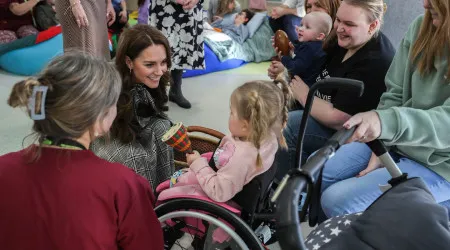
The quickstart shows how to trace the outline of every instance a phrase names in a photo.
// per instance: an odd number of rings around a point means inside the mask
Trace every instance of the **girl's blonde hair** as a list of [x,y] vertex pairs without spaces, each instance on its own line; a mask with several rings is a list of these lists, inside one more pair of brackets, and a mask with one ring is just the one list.
[[[34,120],[33,127],[34,132],[37,136],[40,143],[47,136],[52,136],[62,138],[79,138],[87,131],[91,131],[92,127],[98,119],[103,119],[107,114],[109,108],[116,104],[121,90],[121,78],[114,65],[103,59],[96,58],[81,52],[71,52],[58,57],[52,60],[46,68],[35,78],[29,78],[19,82],[14,85],[8,100],[8,105],[14,108],[19,107],[26,109],[29,115],[33,112],[30,109],[30,100],[35,86],[44,86],[48,87],[47,93],[44,100],[42,95],[37,95],[33,101],[36,108],[43,106],[45,110],[40,110],[44,115],[43,119]],[[39,156],[35,155],[33,160]]]
[[[287,147],[282,131],[286,125],[288,114],[287,105],[289,97],[289,89],[287,85],[284,81],[277,80],[273,82],[267,81],[256,81],[248,82],[237,88],[231,95],[231,102],[236,109],[238,118],[249,122],[250,126],[250,133],[247,139],[259,150],[262,142],[269,136],[272,131],[276,133],[280,144],[283,148]],[[258,167],[262,166],[262,161],[258,152],[256,163]]]
[[414,43],[410,60],[417,65],[418,70],[422,76],[430,73],[436,69],[434,64],[436,59],[440,58],[443,59],[446,57],[448,62],[449,62],[446,77],[450,79],[450,3],[448,0],[444,1],[438,0],[429,0],[432,7],[437,13],[440,20],[440,24],[438,27],[434,26],[431,14],[429,10],[426,10],[424,18],[419,31],[417,39]]

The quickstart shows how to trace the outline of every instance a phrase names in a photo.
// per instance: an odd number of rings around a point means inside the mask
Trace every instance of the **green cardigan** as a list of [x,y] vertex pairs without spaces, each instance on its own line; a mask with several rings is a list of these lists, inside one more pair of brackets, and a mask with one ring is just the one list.
[[438,58],[435,62],[436,70],[422,77],[411,61],[410,56],[413,45],[416,40],[424,17],[420,16],[410,26],[395,56],[385,79],[388,91],[382,95],[379,106],[376,111],[380,117],[382,130],[380,138],[389,146],[394,146],[396,151],[428,167],[450,182],[450,79],[447,79],[448,62],[446,58]]

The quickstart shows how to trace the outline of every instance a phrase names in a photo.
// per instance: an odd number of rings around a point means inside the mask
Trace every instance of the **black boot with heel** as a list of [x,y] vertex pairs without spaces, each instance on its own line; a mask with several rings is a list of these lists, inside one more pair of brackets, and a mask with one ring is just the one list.
[[171,101],[175,103],[179,106],[186,109],[190,109],[191,107],[191,103],[183,96],[181,88],[183,70],[172,70],[171,73],[172,78],[172,82],[171,87],[169,93],[169,101]]

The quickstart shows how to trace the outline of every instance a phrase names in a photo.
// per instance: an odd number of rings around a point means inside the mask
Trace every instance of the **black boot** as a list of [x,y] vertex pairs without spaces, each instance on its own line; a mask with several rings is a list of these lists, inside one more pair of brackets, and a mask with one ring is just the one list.
[[171,73],[172,78],[172,82],[171,87],[169,93],[169,101],[171,101],[175,103],[181,107],[186,109],[190,109],[191,105],[189,101],[183,96],[181,88],[183,70],[172,70]]

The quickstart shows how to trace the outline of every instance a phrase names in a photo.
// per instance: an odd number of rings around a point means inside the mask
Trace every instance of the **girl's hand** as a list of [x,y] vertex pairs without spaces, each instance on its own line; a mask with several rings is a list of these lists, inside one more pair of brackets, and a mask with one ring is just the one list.
[[299,104],[305,105],[305,104],[309,90],[309,88],[307,84],[297,75],[291,80],[290,87],[295,99],[301,103]]
[[188,153],[187,152],[186,157],[188,165],[190,165],[196,160],[201,157],[198,151],[192,151],[194,152],[190,154]]
[[283,72],[285,68],[283,64],[281,62],[277,61],[272,61],[272,62],[268,69],[268,75],[272,80],[276,79],[279,74]]
[[87,17],[83,7],[81,4],[82,3],[78,0],[75,1],[77,2],[70,3],[72,7],[72,12],[76,22],[79,28],[86,27],[89,25]]
[[357,177],[361,177],[371,172],[376,169],[384,167],[381,163],[381,162],[377,156],[376,156],[373,152],[367,167],[367,168],[360,172],[357,176]]
[[111,26],[115,21],[116,16],[115,11],[110,0],[109,2],[108,0],[106,12],[107,18],[107,22],[108,26]]
[[369,142],[374,140],[378,138],[381,134],[381,123],[380,119],[378,115],[375,111],[368,111],[370,112],[359,113],[353,116],[345,123],[344,123],[343,127],[349,129],[355,126],[358,126],[352,136],[348,142],[352,142],[356,141],[363,142]]

